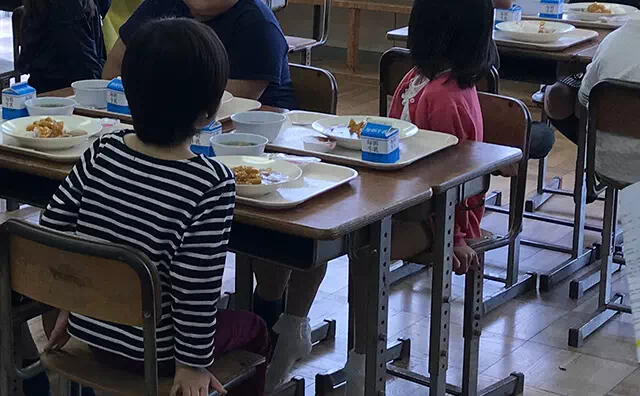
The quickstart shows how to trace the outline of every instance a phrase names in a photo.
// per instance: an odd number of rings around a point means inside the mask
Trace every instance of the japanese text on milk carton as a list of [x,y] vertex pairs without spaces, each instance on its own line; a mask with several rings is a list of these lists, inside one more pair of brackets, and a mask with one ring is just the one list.
[[192,137],[192,143],[190,148],[193,153],[198,154],[203,154],[206,156],[211,157],[215,155],[210,143],[210,138],[214,136],[218,135],[222,133],[222,127],[221,123],[217,121],[213,121],[212,123],[207,126],[203,128],[197,133]]
[[125,114],[130,114],[130,110],[129,108],[121,78],[117,77],[112,79],[107,86],[107,111],[116,113]]
[[398,161],[400,156],[399,143],[399,130],[388,125],[367,122],[364,127],[361,133],[362,155],[362,160],[366,161],[384,163],[394,163]]
[[516,22],[521,20],[522,16],[522,8],[514,3],[509,9],[495,9],[494,16],[494,22],[496,25],[501,22],[512,22],[510,21]]
[[8,120],[28,116],[28,112],[25,103],[28,100],[36,97],[36,91],[33,87],[29,86],[27,82],[22,82],[13,85],[9,88],[5,88],[2,92],[2,118]]

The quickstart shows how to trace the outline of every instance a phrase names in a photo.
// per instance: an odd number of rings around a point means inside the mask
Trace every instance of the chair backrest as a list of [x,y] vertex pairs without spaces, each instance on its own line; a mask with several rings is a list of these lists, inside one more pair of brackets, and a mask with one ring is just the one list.
[[587,149],[587,180],[594,181],[594,174],[599,177],[601,183],[606,186],[621,189],[636,182],[640,181],[640,84],[616,80],[603,80],[594,86],[590,94],[588,116]]
[[[394,95],[396,89],[406,74],[412,69],[413,65],[409,50],[405,48],[395,47],[386,51],[381,57],[379,69],[379,82],[380,86],[379,101],[379,116],[386,116],[388,111],[388,96]],[[499,94],[499,75],[497,69],[492,66],[487,76],[477,83],[477,87],[478,91]]]
[[[0,331],[3,335],[0,339],[3,351],[13,351],[11,322],[11,295],[14,291],[41,303],[101,320],[132,326],[142,326],[144,333],[146,383],[151,394],[157,393],[156,326],[161,316],[161,288],[158,271],[145,255],[127,247],[91,241],[51,230],[20,220],[10,219],[0,227]],[[13,367],[12,358],[3,356],[3,364],[7,367]]]
[[517,180],[512,180],[511,187],[510,217],[511,229],[518,233],[521,228],[526,192],[527,172],[530,142],[531,122],[531,115],[525,104],[519,100],[512,98],[488,93],[480,92],[479,97],[483,118],[484,142],[518,148],[524,153],[518,165]]
[[290,70],[292,82],[295,92],[298,108],[303,110],[331,114],[336,114],[337,110],[338,92],[338,88],[336,80],[332,73],[326,70],[304,65],[290,64]]

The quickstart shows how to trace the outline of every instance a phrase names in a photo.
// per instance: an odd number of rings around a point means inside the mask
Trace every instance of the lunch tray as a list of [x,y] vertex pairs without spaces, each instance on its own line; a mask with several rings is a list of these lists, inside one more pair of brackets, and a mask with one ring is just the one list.
[[251,198],[239,196],[236,197],[236,202],[243,204],[270,209],[286,209],[295,207],[317,196],[344,184],[348,183],[358,177],[358,171],[347,167],[319,162],[315,162],[307,165],[302,168],[303,174],[298,180],[288,183],[283,187],[279,188],[274,192],[261,197],[257,197]]
[[[229,102],[221,105],[217,115],[216,120],[222,123],[230,120],[231,116],[234,114],[247,111],[257,110],[261,108],[262,104],[257,101],[249,99],[235,97]],[[78,105],[76,108],[75,114],[83,115],[91,117],[100,117],[115,118],[125,122],[131,123],[133,118],[129,115],[107,111],[106,109],[97,109]],[[74,96],[70,96],[69,98],[74,98]]]
[[594,21],[593,20],[589,21],[580,19],[577,15],[564,13],[562,19],[541,17],[533,15],[523,15],[522,20],[540,20],[554,22],[562,22],[570,24],[577,28],[596,29],[616,29],[622,26],[625,22],[629,20],[629,16],[611,17],[602,17],[598,20]]
[[558,40],[548,43],[537,43],[518,41],[509,38],[502,32],[496,30],[493,34],[493,38],[497,43],[505,46],[547,51],[562,51],[568,48],[587,41],[595,39],[599,36],[599,33],[595,31],[582,29],[576,29]]
[[339,147],[328,153],[322,153],[305,149],[302,140],[303,136],[324,136],[309,126],[303,126],[293,125],[287,120],[278,138],[272,143],[267,146],[268,150],[297,155],[315,156],[329,162],[338,164],[390,171],[403,168],[419,160],[458,143],[458,138],[449,134],[424,130],[419,130],[417,134],[411,137],[400,140],[400,161],[390,164],[365,161],[361,159],[361,151],[350,150]]

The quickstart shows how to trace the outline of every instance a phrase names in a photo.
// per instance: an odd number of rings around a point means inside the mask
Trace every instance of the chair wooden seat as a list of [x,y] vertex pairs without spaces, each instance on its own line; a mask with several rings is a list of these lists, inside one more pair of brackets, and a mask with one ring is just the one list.
[[289,52],[296,52],[304,50],[308,48],[314,47],[319,42],[316,40],[311,38],[307,38],[292,36],[285,36],[289,48]]
[[[87,345],[72,339],[62,350],[43,353],[41,357],[42,364],[46,369],[55,371],[71,380],[100,391],[115,395],[137,396],[145,394],[145,380],[142,375],[138,375],[102,364],[96,361],[93,354]],[[265,362],[264,357],[244,351],[234,351],[225,355],[214,362],[214,375],[225,387],[230,388],[235,384],[243,381],[255,373],[255,367]],[[173,378],[159,378],[159,396],[169,395],[173,382]]]

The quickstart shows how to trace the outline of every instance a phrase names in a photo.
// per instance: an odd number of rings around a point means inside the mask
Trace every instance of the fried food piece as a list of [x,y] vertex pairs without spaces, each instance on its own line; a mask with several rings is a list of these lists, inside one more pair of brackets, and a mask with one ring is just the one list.
[[231,169],[235,175],[236,183],[241,184],[248,184],[257,185],[262,184],[262,178],[259,169],[248,166],[237,166],[231,168]]
[[362,130],[364,127],[367,121],[363,121],[359,123],[358,124],[355,120],[351,119],[348,125],[348,128],[351,134],[357,134],[359,138],[361,135]]
[[26,127],[26,131],[35,132],[36,137],[43,138],[56,138],[65,136],[64,131],[64,122],[60,121],[60,122],[55,121],[50,117],[48,117],[35,122],[34,122]]
[[587,12],[591,13],[610,14],[613,12],[607,7],[603,4],[595,2],[595,3],[590,4],[587,9]]

